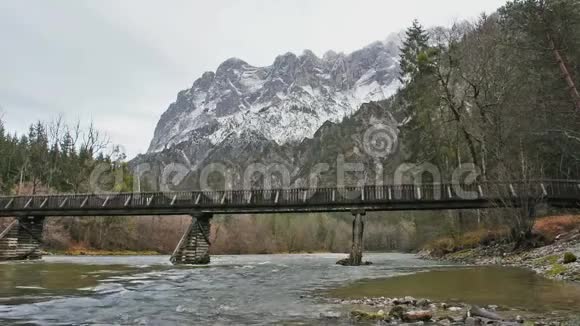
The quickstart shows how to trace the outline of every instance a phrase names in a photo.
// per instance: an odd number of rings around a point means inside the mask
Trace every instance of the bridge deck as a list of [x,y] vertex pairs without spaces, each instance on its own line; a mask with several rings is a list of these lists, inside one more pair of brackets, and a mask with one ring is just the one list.
[[124,215],[180,215],[198,211],[217,214],[230,213],[322,212],[345,211],[357,209],[385,211],[392,210],[426,210],[484,208],[517,206],[524,200],[542,201],[555,206],[574,208],[580,208],[580,181],[540,180],[524,182],[492,182],[469,184],[412,184],[332,188],[253,190],[207,191],[138,193],[82,194],[19,196],[8,196],[0,197],[0,216],[101,216]]

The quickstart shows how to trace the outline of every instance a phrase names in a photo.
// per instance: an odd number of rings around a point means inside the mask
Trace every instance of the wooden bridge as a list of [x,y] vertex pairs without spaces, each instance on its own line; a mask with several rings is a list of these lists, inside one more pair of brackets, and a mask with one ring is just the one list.
[[[255,190],[201,191],[178,192],[132,193],[41,195],[0,197],[0,217],[16,217],[18,223],[12,223],[8,229],[0,232],[0,259],[38,258],[38,249],[41,243],[42,227],[45,217],[56,216],[115,216],[166,215],[192,215],[193,222],[181,240],[172,257],[174,263],[209,263],[209,237],[210,219],[215,214],[329,212],[350,211],[356,216],[353,229],[361,229],[364,211],[425,210],[476,209],[507,207],[520,207],[524,205],[543,203],[556,207],[571,208],[580,208],[580,181],[562,180],[536,180],[522,182],[490,182],[466,184],[413,184],[349,187]],[[355,244],[358,234],[353,240],[353,246],[363,244]]]

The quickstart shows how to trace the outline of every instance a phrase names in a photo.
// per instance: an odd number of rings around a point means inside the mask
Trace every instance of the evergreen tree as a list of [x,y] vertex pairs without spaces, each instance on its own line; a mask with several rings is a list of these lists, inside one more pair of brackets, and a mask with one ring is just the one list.
[[407,159],[412,161],[433,163],[443,165],[439,160],[437,151],[439,147],[440,139],[438,132],[436,113],[439,106],[439,95],[435,92],[437,88],[432,86],[436,84],[433,74],[433,67],[438,51],[434,48],[429,46],[430,38],[428,34],[416,19],[406,31],[406,38],[403,42],[403,46],[400,50],[400,65],[401,75],[400,79],[405,86],[402,90],[398,99],[407,117],[401,135],[408,155]]
[[[101,151],[96,152],[85,147],[79,148],[75,145],[75,140],[69,131],[64,132],[61,138],[54,136],[52,131],[49,138],[48,130],[53,130],[54,126],[49,127],[41,121],[31,125],[27,135],[19,136],[15,134],[9,134],[5,131],[3,121],[0,119],[0,166],[0,193],[5,194],[17,193],[21,194],[47,192],[67,192],[90,191],[87,185],[92,168],[99,163],[111,164],[113,170],[122,169],[124,173],[129,174],[128,168],[118,160],[112,162],[110,155],[106,155]],[[101,142],[97,133],[93,131],[93,139],[97,142]],[[114,153],[118,159],[124,159],[124,156],[119,153]],[[113,185],[119,188],[128,189],[124,186]],[[112,185],[110,191],[114,190]],[[64,130],[69,130],[65,126]]]
[[400,58],[401,81],[404,85],[408,85],[412,81],[423,71],[428,67],[430,53],[429,44],[429,36],[418,21],[414,20],[411,27],[406,30],[406,37],[400,50],[401,51]]

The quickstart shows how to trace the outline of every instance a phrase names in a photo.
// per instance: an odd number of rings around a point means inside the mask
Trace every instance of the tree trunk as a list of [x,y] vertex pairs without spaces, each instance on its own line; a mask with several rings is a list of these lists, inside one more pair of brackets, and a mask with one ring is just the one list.
[[580,111],[580,94],[575,84],[575,82],[568,68],[568,65],[557,46],[552,33],[550,29],[550,25],[545,16],[546,3],[542,1],[539,5],[538,17],[542,20],[545,27],[545,32],[549,47],[555,57],[556,61],[569,89],[570,94],[573,102],[577,111]]
[[568,66],[560,52],[557,47],[550,33],[548,31],[547,36],[548,41],[551,49],[560,69],[564,79],[569,89],[570,94],[575,106],[576,110],[580,112],[580,94],[577,88],[574,80],[568,68]]

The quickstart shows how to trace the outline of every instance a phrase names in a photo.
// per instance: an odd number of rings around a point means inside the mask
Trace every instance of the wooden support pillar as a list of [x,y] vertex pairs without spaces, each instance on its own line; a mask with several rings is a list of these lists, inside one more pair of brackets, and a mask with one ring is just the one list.
[[212,214],[202,213],[194,213],[192,216],[192,222],[182,237],[170,259],[173,264],[187,264],[202,265],[209,264],[210,260],[210,253],[209,255],[210,244],[209,240]]
[[364,247],[364,220],[365,210],[353,210],[352,213],[354,217],[353,221],[352,234],[352,244],[350,253],[348,258],[338,261],[337,264],[348,266],[355,266],[366,265],[370,263],[363,263],[362,259]]
[[44,223],[44,217],[20,217],[9,224],[7,228],[0,231],[0,261],[5,260],[35,260],[43,258],[41,248]]
[[354,215],[352,233],[352,244],[351,251],[349,257],[350,262],[352,266],[358,266],[362,264],[362,257],[364,246],[363,240],[364,228],[364,224],[363,217],[366,213],[363,211],[353,211],[352,214]]

